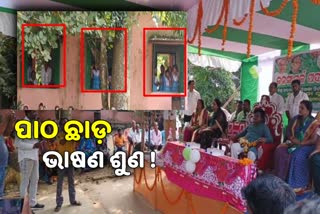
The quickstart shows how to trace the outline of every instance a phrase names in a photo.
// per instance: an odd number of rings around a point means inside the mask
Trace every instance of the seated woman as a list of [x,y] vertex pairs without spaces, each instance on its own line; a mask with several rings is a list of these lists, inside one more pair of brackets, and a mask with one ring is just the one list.
[[[96,150],[96,144],[94,138],[92,133],[91,138],[87,139],[82,136],[80,140],[80,144],[77,150],[85,153],[86,161],[90,156],[94,155],[93,154]],[[86,168],[82,171],[88,171],[89,169],[89,168],[86,164]]]
[[309,170],[307,162],[307,158],[310,154],[314,148],[314,135],[309,127],[311,128],[311,124],[313,123],[314,119],[311,115],[312,109],[312,103],[306,100],[302,100],[300,104],[299,109],[299,115],[295,116],[290,122],[287,128],[287,137],[288,141],[284,144],[280,144],[277,148],[275,152],[275,165],[274,174],[284,180],[287,180],[288,173],[290,168],[289,184],[294,188],[303,185],[308,185],[309,181]]
[[[272,136],[268,127],[265,123],[265,112],[261,109],[255,109],[254,112],[253,120],[253,124],[251,124],[242,132],[232,138],[232,141],[235,142],[240,138],[242,137],[246,138],[249,143],[257,142],[256,143],[256,145],[249,148],[248,157],[250,159],[254,161],[256,160],[258,152],[257,149],[258,145],[264,143],[270,143],[274,142]],[[241,147],[240,143],[233,143],[231,146],[231,156],[234,158],[238,158],[238,156],[241,152],[245,149]]]
[[200,128],[196,137],[195,135],[195,142],[197,142],[201,144],[201,148],[205,149],[211,146],[212,140],[214,138],[221,138],[223,134],[224,135],[228,125],[225,113],[223,111],[221,108],[221,103],[220,99],[215,98],[212,104],[213,114],[211,118],[209,120],[209,127],[204,128]]
[[317,120],[318,126],[319,127],[317,130],[316,135],[316,146],[315,150],[311,153],[310,158],[310,168],[313,181],[315,190],[315,193],[319,195],[320,197],[320,114],[319,112],[317,118],[319,118],[319,120]]
[[171,92],[172,84],[172,80],[170,75],[170,71],[169,68],[165,71],[164,84],[164,92]]
[[196,112],[193,113],[191,120],[190,125],[185,128],[184,133],[184,138],[183,138],[185,142],[189,142],[192,141],[194,131],[202,127],[203,128],[207,127],[208,121],[208,112],[205,108],[203,99],[199,99],[197,102]]

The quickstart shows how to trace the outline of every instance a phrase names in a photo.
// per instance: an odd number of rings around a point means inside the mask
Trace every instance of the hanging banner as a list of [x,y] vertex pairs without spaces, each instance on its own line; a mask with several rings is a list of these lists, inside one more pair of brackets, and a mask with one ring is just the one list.
[[288,94],[292,92],[291,83],[294,79],[300,79],[302,91],[308,94],[310,102],[312,100],[314,111],[320,111],[320,50],[314,50],[312,51],[306,52],[293,55],[290,59],[286,57],[280,57],[275,59],[273,73],[273,81],[278,83],[278,93],[282,95],[286,100]]
[[241,67],[241,88],[240,92],[241,100],[249,99],[251,103],[251,107],[252,106],[258,101],[258,85],[259,81],[258,64],[258,59],[257,57],[253,57],[248,60],[243,60]]

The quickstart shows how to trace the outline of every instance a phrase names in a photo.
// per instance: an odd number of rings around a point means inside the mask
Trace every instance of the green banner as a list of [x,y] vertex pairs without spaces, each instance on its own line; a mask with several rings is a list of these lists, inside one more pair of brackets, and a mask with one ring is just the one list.
[[282,95],[286,100],[288,94],[292,92],[291,86],[291,82],[296,79],[299,79],[301,83],[301,87],[304,92],[308,94],[310,100],[313,104],[313,109],[316,111],[320,111],[320,50],[310,51],[293,55],[290,59],[286,57],[280,57],[275,59],[273,75],[273,81],[278,82],[278,93]]
[[258,90],[259,75],[258,70],[258,58],[256,57],[252,57],[252,58],[245,60],[242,62],[241,71],[241,88],[240,92],[241,100],[249,99],[251,103],[251,107],[252,106],[257,102]]

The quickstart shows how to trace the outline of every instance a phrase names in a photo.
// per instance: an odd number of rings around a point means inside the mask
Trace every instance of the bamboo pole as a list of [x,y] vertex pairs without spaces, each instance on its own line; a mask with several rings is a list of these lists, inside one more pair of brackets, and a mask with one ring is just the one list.
[[236,90],[229,98],[222,107],[222,108],[226,108],[226,106],[228,106],[231,101],[235,98],[238,93],[239,89],[240,91],[241,86],[241,84]]

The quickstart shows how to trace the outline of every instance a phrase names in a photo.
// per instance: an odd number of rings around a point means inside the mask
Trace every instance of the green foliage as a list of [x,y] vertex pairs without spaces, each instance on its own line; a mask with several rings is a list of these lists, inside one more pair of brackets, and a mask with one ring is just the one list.
[[232,79],[232,75],[230,72],[223,70],[219,68],[213,69],[209,67],[205,68],[198,66],[192,65],[189,61],[189,75],[192,75],[196,83],[196,90],[200,93],[202,98],[204,101],[206,106],[211,110],[212,101],[216,98],[220,99],[223,105],[234,92],[235,92],[236,88],[234,83]]
[[160,21],[163,26],[174,27],[187,27],[187,16],[186,12],[178,11],[155,11],[154,13],[153,11],[153,16],[159,21]]
[[169,55],[167,54],[158,54],[157,57],[157,65],[158,77],[160,77],[161,69],[160,71],[160,66],[163,65],[164,65],[166,70],[168,67],[169,59]]
[[0,33],[0,94],[4,96],[9,99],[10,99],[15,96],[16,96],[16,89],[17,85],[16,76],[16,39],[8,36],[5,36]]
[[[99,12],[79,11],[53,12],[49,11],[41,11],[37,12],[29,11],[24,12],[18,12],[17,22],[18,20],[18,35],[19,47],[21,44],[21,29],[23,23],[44,23],[48,24],[53,23],[64,23],[67,28],[67,35],[73,35],[79,33],[82,27],[122,27],[127,26],[128,18],[128,13],[125,11]],[[50,56],[52,49],[57,48],[63,34],[62,27],[27,27],[25,30],[25,36],[24,41],[25,47],[25,51],[34,58],[38,59],[42,59],[47,62],[51,60]],[[102,35],[101,31],[84,31],[94,38],[101,38]],[[109,30],[109,43],[114,40],[115,33]],[[90,47],[97,48],[96,44],[89,42]]]
[[[187,14],[186,12],[178,11],[155,11],[153,12],[152,13],[153,17],[157,20],[157,22],[161,23],[161,25],[169,27],[178,27],[182,28],[183,27],[187,27]],[[183,37],[183,31],[175,31],[175,34],[181,37]]]

